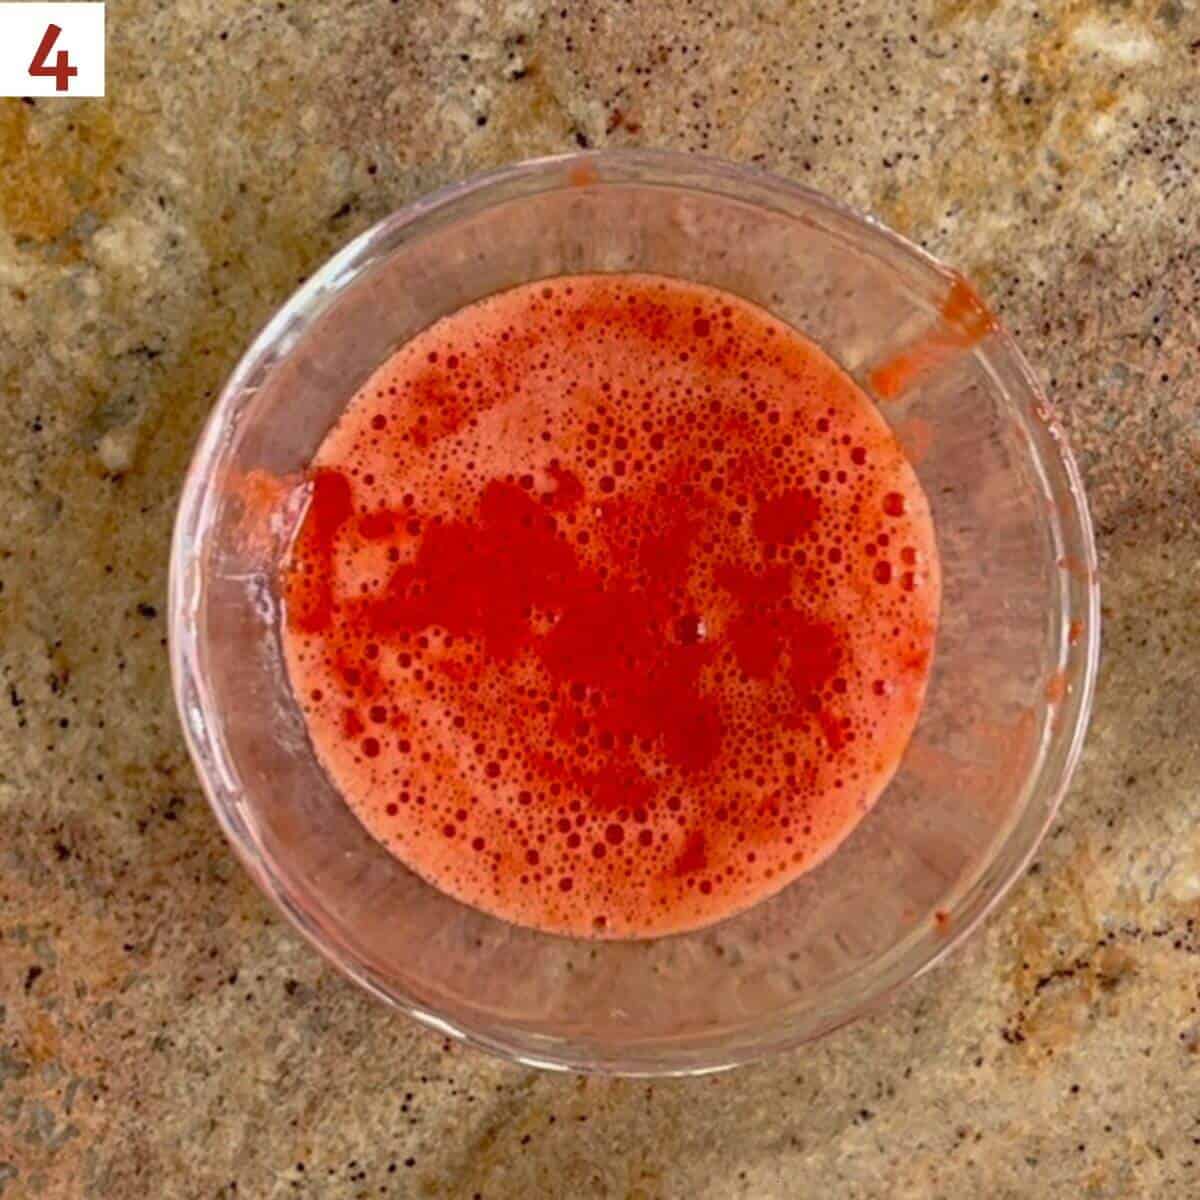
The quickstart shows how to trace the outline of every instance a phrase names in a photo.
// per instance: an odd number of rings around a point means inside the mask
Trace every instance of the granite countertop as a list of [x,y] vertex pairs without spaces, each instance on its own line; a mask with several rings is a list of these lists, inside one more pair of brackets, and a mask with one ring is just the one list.
[[[342,3],[110,2],[107,99],[0,103],[0,1198],[469,1197],[759,1198],[1176,1197],[1200,1194],[1200,475],[1200,89],[1200,15],[1194,0],[952,0],[799,2],[348,0]],[[1106,624],[1104,657],[1092,734],[1072,789],[1031,873],[967,947],[876,1016],[778,1060],[711,1079],[652,1083],[539,1075],[447,1043],[391,1014],[330,971],[261,898],[219,835],[189,766],[169,695],[164,616],[167,541],[182,474],[202,419],[253,330],[334,248],[406,199],[487,166],[569,147],[663,145],[757,162],[873,212],[975,278],[1019,337],[1055,398],[1086,478],[1097,526]]]

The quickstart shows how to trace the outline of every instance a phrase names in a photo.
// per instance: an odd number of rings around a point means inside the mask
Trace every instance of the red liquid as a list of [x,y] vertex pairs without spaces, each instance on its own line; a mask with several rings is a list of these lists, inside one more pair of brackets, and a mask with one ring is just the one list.
[[899,446],[865,395],[810,342],[754,305],[717,290],[650,275],[568,277],[523,287],[483,300],[435,324],[397,352],[357,394],[314,458],[311,501],[284,572],[286,661],[319,758],[359,819],[396,856],[443,891],[507,920],[578,936],[652,936],[702,926],[760,901],[830,854],[869,809],[894,772],[920,711],[936,630],[940,580],[928,504]]

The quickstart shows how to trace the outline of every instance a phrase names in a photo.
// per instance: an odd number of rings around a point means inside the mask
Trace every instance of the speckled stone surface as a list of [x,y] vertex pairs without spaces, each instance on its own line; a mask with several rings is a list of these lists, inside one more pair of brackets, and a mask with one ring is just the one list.
[[[0,1198],[371,1197],[855,1198],[1200,1196],[1200,456],[1200,14],[1193,0],[918,0],[914,3],[493,0],[249,4],[236,0],[112,0],[106,100],[0,102]],[[976,278],[1049,384],[1086,476],[1098,530],[1107,629],[1096,715],[1081,769],[1034,869],[970,945],[876,1016],[782,1059],[714,1079],[653,1084],[541,1076],[445,1043],[381,1009],[322,965],[257,894],[217,832],[188,764],[169,696],[163,625],[167,541],[182,472],[202,420],[246,340],[303,277],[348,237],[427,188],[514,158],[577,146],[667,145],[755,161],[872,211]]]

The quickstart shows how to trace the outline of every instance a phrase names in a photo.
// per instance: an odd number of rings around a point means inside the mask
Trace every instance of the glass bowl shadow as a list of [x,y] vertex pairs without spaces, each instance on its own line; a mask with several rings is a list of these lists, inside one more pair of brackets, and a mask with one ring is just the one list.
[[[1100,634],[1094,546],[1078,473],[1034,377],[1014,343],[958,276],[882,226],[800,186],[730,163],[659,152],[622,150],[541,159],[505,168],[417,200],[358,237],[311,278],[262,331],[229,380],[202,436],[183,491],[171,555],[170,642],[176,699],[199,776],[221,826],[259,886],[330,961],[371,993],[437,1030],[532,1066],[643,1075],[700,1073],[730,1067],[810,1040],[870,1010],[960,942],[1020,876],[1052,818],[1080,751],[1093,691]],[[933,508],[943,572],[943,608],[932,677],[922,718],[893,783],[843,846],[826,862],[753,909],[700,931],[648,941],[578,941],[514,926],[457,902],[416,877],[368,835],[322,772],[289,688],[281,652],[277,569],[303,508],[302,470],[351,395],[393,350],[436,319],[492,292],[539,278],[594,271],[649,271],[717,285],[762,305],[815,340],[874,397],[914,464]]]

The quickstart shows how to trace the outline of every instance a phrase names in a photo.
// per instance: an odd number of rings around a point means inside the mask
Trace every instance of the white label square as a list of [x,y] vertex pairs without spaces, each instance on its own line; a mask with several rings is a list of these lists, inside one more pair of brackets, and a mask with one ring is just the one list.
[[0,97],[96,97],[105,95],[105,3],[12,3],[0,3]]

